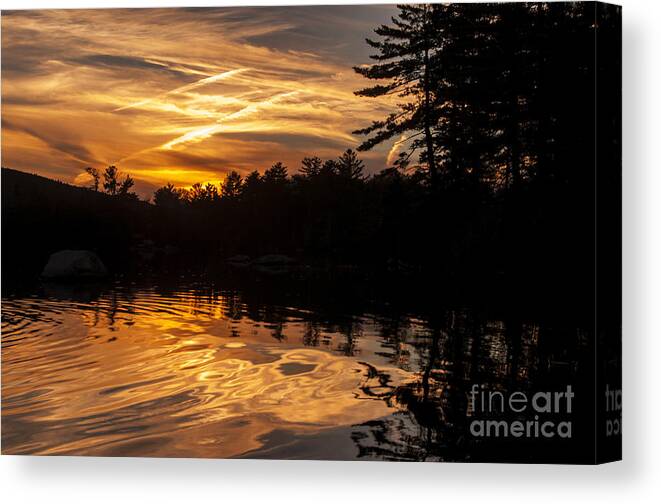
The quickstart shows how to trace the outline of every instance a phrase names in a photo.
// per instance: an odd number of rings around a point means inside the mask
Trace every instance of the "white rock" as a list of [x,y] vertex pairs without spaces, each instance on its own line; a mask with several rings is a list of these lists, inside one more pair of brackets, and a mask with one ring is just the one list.
[[107,275],[107,269],[101,260],[95,253],[85,250],[62,250],[51,255],[48,262],[44,268],[42,273],[42,277],[50,279],[72,279],[99,278]]

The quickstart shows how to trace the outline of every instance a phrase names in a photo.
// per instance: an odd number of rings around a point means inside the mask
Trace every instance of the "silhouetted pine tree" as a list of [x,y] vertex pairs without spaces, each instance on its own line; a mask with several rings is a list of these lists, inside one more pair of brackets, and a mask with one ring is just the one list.
[[348,180],[358,180],[363,178],[364,163],[358,158],[356,152],[348,148],[338,159],[336,165],[337,174],[342,178]]
[[86,167],[85,172],[92,177],[92,183],[90,188],[94,190],[96,193],[99,189],[100,181],[101,176],[99,170],[93,167]]
[[228,172],[221,186],[221,198],[237,199],[241,195],[242,189],[242,179],[239,173],[233,170]]
[[379,63],[354,67],[355,72],[369,79],[388,81],[355,92],[357,96],[374,97],[396,95],[404,100],[398,106],[398,110],[383,120],[373,122],[370,126],[356,131],[355,134],[370,135],[357,150],[367,150],[387,140],[397,137],[407,147],[396,163],[405,167],[413,153],[420,151],[420,160],[427,165],[432,185],[436,185],[438,174],[433,136],[433,128],[437,121],[434,100],[433,69],[439,48],[436,44],[432,13],[436,6],[423,4],[418,5],[401,5],[399,14],[392,19],[393,26],[382,25],[374,30],[381,40],[366,39],[367,43],[378,51],[370,57]]
[[158,207],[165,208],[178,208],[182,202],[182,192],[179,188],[178,190],[173,184],[169,183],[167,185],[160,188],[155,191],[153,199],[154,204]]
[[321,171],[322,167],[322,160],[316,156],[306,157],[302,160],[300,172],[306,177],[311,178],[318,175]]
[[264,184],[275,186],[281,186],[287,183],[287,179],[288,175],[287,167],[281,162],[277,162],[272,165],[272,167],[266,170],[263,177]]
[[103,175],[104,179],[103,185],[104,189],[108,194],[112,195],[116,194],[119,182],[118,183],[119,170],[114,166],[110,166],[106,168]]
[[134,179],[127,173],[124,178],[120,184],[117,190],[117,194],[120,196],[127,197],[131,195],[130,190],[135,184]]

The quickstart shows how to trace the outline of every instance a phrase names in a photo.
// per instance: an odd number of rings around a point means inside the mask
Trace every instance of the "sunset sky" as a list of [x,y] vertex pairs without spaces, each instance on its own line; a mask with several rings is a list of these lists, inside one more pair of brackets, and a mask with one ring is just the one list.
[[[294,173],[305,154],[331,158],[360,142],[351,131],[393,111],[393,102],[355,97],[353,91],[369,84],[350,67],[369,62],[370,49],[363,40],[395,13],[395,6],[360,6],[261,8],[11,11],[2,13],[2,165],[81,185],[87,183],[82,171],[85,166],[103,168],[111,163],[134,176],[138,193],[145,198],[157,187],[171,181],[180,187],[207,181],[217,183],[231,168],[243,173],[256,169],[262,171],[276,161],[283,161]],[[392,142],[362,155],[370,172],[381,170],[398,147]]]

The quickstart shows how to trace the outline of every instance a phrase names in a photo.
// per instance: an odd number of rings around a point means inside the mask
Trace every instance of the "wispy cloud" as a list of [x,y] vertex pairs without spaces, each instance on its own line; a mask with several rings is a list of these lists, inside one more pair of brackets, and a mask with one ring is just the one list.
[[49,148],[52,149],[73,159],[85,163],[94,163],[94,155],[83,146],[66,140],[62,135],[54,135],[37,131],[29,127],[14,124],[3,118],[2,123],[2,127],[3,131],[13,131],[23,133],[39,141]]
[[140,107],[154,101],[160,100],[174,94],[183,93],[193,90],[206,85],[218,82],[222,80],[228,79],[238,74],[250,70],[247,68],[241,68],[224,72],[223,72],[201,79],[197,81],[177,88],[159,95],[153,98],[148,98],[144,100],[121,107],[115,109],[115,111],[120,111],[132,108]]
[[391,148],[388,152],[386,159],[386,163],[389,167],[393,165],[397,157],[401,151],[402,145],[405,143],[407,136],[406,134],[402,134],[398,140],[394,142]]
[[[56,10],[3,12],[2,49],[2,113],[9,126],[3,126],[2,164],[74,181],[85,164],[101,165],[121,162],[120,168],[135,174],[149,187],[169,181],[188,186],[199,177],[219,180],[228,169],[261,169],[280,159],[294,170],[304,155],[335,156],[358,141],[350,132],[391,110],[392,102],[357,98],[352,91],[365,85],[350,66],[366,62],[369,51],[364,41],[371,29],[386,20],[394,8],[381,6],[345,7],[184,9],[156,9]],[[364,155],[369,167],[379,169],[387,165],[391,144]]]
[[160,148],[165,149],[172,149],[183,144],[188,144],[198,142],[215,134],[223,130],[225,123],[238,120],[257,113],[274,106],[290,97],[294,96],[299,92],[295,91],[282,93],[261,101],[247,105],[236,112],[229,113],[218,120],[216,124],[211,125],[190,131],[162,145]]

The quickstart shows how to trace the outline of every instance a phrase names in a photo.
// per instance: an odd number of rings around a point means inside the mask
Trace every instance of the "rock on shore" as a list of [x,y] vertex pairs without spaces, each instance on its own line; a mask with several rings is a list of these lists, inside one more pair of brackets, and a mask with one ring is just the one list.
[[78,280],[83,279],[93,279],[105,277],[108,273],[106,267],[98,256],[93,252],[86,250],[63,250],[52,254],[42,272],[42,277],[46,279]]

